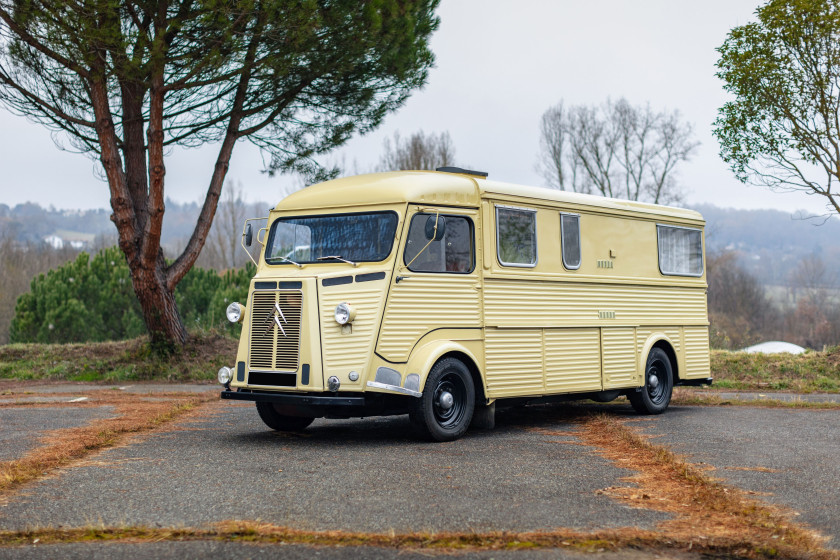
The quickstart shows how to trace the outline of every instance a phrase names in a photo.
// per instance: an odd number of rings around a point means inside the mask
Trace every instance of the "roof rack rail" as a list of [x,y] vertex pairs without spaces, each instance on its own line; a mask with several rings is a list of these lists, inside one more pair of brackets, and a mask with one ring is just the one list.
[[477,176],[485,178],[488,177],[488,173],[486,172],[470,170],[457,167],[445,166],[447,167],[439,167],[435,169],[435,171],[442,172],[464,174]]

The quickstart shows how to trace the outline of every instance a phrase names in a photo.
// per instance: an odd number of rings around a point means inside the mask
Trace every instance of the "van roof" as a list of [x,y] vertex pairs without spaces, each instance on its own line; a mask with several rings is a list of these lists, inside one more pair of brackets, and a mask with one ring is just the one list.
[[431,171],[401,171],[358,175],[336,179],[312,185],[293,193],[281,201],[274,209],[286,211],[396,203],[412,203],[478,207],[482,198],[513,199],[524,204],[548,201],[580,207],[605,208],[625,212],[652,214],[693,221],[703,221],[701,214],[692,210],[557,190],[548,188],[524,186],[500,182],[465,174]]

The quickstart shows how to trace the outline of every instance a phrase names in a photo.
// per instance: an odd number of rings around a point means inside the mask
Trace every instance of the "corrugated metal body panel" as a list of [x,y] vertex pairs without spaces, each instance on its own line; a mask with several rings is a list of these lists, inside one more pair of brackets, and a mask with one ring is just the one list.
[[589,329],[549,329],[544,331],[545,363],[545,384],[547,392],[552,393],[583,391],[596,391],[601,389],[601,369],[600,330],[596,328]]
[[485,319],[487,326],[542,326],[549,327],[595,325],[604,325],[598,320],[600,311],[615,311],[615,321],[621,324],[674,324],[707,323],[705,288],[673,288],[630,285],[562,282],[541,282],[506,280],[486,278],[485,283]]
[[636,334],[634,328],[603,328],[601,332],[603,375],[603,388],[607,389],[637,386]]
[[[381,282],[362,283],[367,289],[355,289],[356,285],[327,288],[321,288],[319,292],[321,319],[322,352],[327,372],[338,369],[345,373],[352,370],[364,375],[370,358],[374,340],[379,323],[385,284]],[[345,328],[344,333],[334,318],[335,307],[342,302],[347,302],[356,309],[356,317],[350,328]]]
[[641,353],[644,349],[645,344],[652,334],[657,333],[662,333],[669,338],[676,354],[679,355],[681,347],[681,337],[679,328],[638,328],[636,332],[637,340],[637,352]]
[[705,378],[710,376],[710,367],[709,336],[708,327],[684,327],[685,349],[685,378]]
[[377,348],[378,353],[389,360],[397,362],[406,361],[412,348],[422,336],[434,329],[459,327],[474,328],[481,326],[480,296],[477,277],[472,276],[411,274],[398,284],[392,285],[387,302]]
[[302,293],[298,291],[254,291],[251,302],[251,314],[249,368],[253,370],[295,372],[298,367],[300,348],[301,314],[302,308]]
[[525,329],[505,330],[487,329],[485,333],[486,348],[485,352],[487,393],[490,398],[521,395],[540,395],[544,393],[543,372],[543,347],[542,330],[529,330]]

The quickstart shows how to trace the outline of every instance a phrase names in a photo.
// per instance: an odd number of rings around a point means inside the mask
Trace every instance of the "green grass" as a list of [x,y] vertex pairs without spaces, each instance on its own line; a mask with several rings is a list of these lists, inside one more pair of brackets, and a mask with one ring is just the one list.
[[786,354],[752,354],[714,349],[711,353],[711,368],[714,379],[713,387],[721,389],[771,391],[785,391],[801,393],[819,392],[834,393],[840,392],[840,346],[829,348],[822,352],[810,351],[800,355]]
[[[151,351],[147,337],[127,341],[60,345],[34,344],[14,344],[0,347],[0,379],[21,380],[55,380],[85,382],[168,381],[214,381],[218,367],[232,364],[235,358],[237,343],[235,339],[220,334],[200,332],[193,333],[187,345],[172,355],[163,358]],[[802,355],[780,354],[751,354],[713,349],[711,355],[711,365],[714,387],[718,389],[761,391],[819,392],[840,393],[840,347],[832,347],[823,352],[809,351]]]
[[235,359],[237,340],[219,334],[193,333],[185,346],[167,357],[161,357],[151,351],[148,338],[144,337],[126,341],[79,344],[16,344],[0,346],[0,379],[19,380],[52,380],[86,382],[163,381],[214,381],[218,368],[223,365],[231,365]]

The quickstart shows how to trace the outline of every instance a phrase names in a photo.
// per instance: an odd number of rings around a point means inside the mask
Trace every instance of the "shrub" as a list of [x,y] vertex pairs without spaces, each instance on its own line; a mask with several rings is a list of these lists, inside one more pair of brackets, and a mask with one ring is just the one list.
[[[116,246],[99,252],[91,259],[87,253],[82,253],[73,261],[36,277],[31,284],[30,291],[18,297],[10,332],[11,342],[64,343],[131,339],[146,333],[139,304],[134,293],[129,270],[124,257]],[[216,271],[193,267],[177,286],[175,297],[183,319],[188,326],[221,329],[238,335],[240,325],[230,325],[223,315],[228,301],[246,300],[250,279],[255,272],[254,266],[228,271],[220,276]]]

